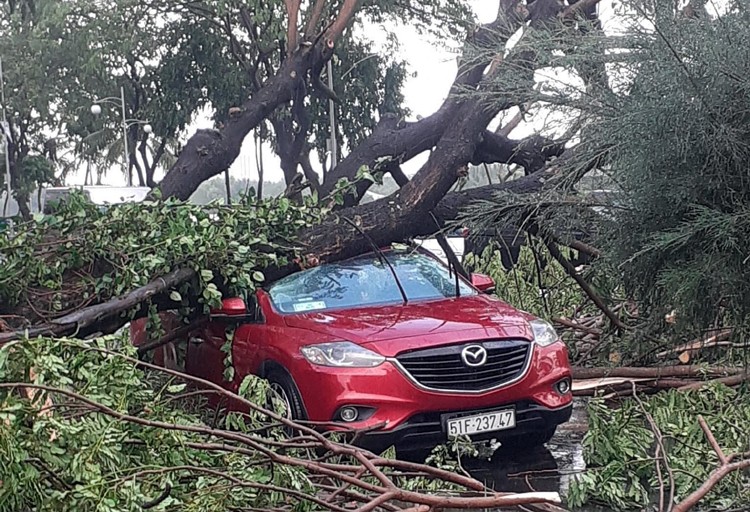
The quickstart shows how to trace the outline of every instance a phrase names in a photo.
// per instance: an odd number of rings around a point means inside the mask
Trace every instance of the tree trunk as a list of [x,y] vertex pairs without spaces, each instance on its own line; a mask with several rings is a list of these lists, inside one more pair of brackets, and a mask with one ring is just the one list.
[[23,154],[15,154],[13,142],[9,142],[7,151],[9,152],[9,170],[11,186],[13,192],[13,196],[18,206],[19,213],[24,220],[31,220],[32,216],[29,203],[30,199],[29,193],[22,186],[22,180],[20,174],[21,163],[26,156]]
[[160,143],[158,147],[153,155],[152,162],[146,168],[146,182],[148,187],[153,188],[157,186],[157,185],[154,179],[154,174],[159,162],[165,153],[167,140],[166,138],[162,138]]
[[131,170],[133,167],[136,171],[140,187],[145,187],[145,181],[144,174],[142,170],[141,166],[137,160],[135,150],[131,154],[131,162],[130,160]]

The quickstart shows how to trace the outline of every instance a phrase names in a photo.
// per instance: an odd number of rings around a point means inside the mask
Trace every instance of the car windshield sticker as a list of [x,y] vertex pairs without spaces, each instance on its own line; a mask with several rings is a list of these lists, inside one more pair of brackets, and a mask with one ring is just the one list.
[[313,301],[311,302],[307,302],[295,303],[293,306],[295,312],[300,312],[311,311],[321,309],[325,309],[326,305],[324,301]]

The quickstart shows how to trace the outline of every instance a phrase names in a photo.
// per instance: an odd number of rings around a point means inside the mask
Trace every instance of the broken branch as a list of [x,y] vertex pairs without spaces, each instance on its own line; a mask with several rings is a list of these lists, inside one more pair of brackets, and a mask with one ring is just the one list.
[[640,367],[587,368],[577,367],[572,367],[572,373],[573,379],[589,379],[609,377],[640,378],[646,378],[657,379],[667,377],[692,377],[728,375],[734,375],[743,373],[744,369],[737,367],[709,367],[697,365],[688,365],[684,366],[675,366],[653,367],[648,368]]
[[714,436],[703,416],[699,416],[698,421],[709,443],[716,453],[721,465],[711,473],[708,478],[699,488],[689,495],[683,500],[674,506],[673,512],[687,512],[697,505],[723,478],[732,472],[745,469],[750,467],[750,459],[746,459],[736,462],[731,462],[736,455],[726,456]]
[[75,332],[83,328],[133,308],[156,295],[176,286],[194,276],[195,270],[188,268],[181,268],[173,271],[162,277],[158,278],[143,286],[134,290],[123,296],[115,298],[105,302],[86,307],[75,312],[23,331],[14,331],[0,334],[0,344],[16,339],[46,335],[53,335],[58,336]]

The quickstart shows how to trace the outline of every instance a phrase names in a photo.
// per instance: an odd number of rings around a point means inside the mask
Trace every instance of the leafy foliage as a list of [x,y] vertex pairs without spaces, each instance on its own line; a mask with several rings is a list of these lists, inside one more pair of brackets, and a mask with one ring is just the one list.
[[734,49],[750,42],[750,13],[743,2],[729,2],[727,13],[718,18],[705,15],[697,18],[673,17],[662,2],[635,2],[635,15],[654,24],[654,31],[634,30],[630,38],[640,56],[636,73],[625,94],[621,95],[613,108],[592,126],[591,137],[601,148],[605,138],[619,141],[610,154],[610,173],[622,188],[623,209],[615,211],[608,243],[630,287],[657,313],[676,306],[679,318],[687,324],[708,325],[724,312],[731,322],[746,324],[750,313],[746,241],[750,233],[750,189],[747,185],[747,162],[750,155],[747,94],[750,54]]
[[14,236],[0,237],[0,304],[9,309],[17,305],[28,305],[39,317],[58,316],[66,311],[126,293],[178,268],[193,268],[197,279],[180,289],[181,295],[173,306],[190,306],[189,297],[198,297],[198,303],[216,305],[221,296],[220,289],[228,289],[240,295],[264,280],[261,270],[269,266],[287,264],[295,253],[293,238],[296,231],[317,221],[323,212],[309,204],[295,205],[285,198],[257,202],[252,198],[232,207],[218,205],[198,206],[174,201],[121,204],[101,210],[78,195],[63,203],[53,216],[37,216],[34,221],[20,225]]
[[[589,407],[589,430],[584,439],[584,456],[588,469],[575,480],[568,497],[569,504],[575,507],[588,503],[599,503],[616,510],[642,509],[658,501],[659,479],[656,468],[654,432],[649,428],[645,413],[650,414],[661,433],[675,484],[675,499],[679,500],[699,487],[708,476],[719,464],[717,456],[708,443],[697,421],[697,414],[703,415],[725,453],[746,453],[750,445],[750,438],[746,426],[750,420],[750,410],[747,399],[747,390],[737,390],[721,385],[711,385],[696,391],[684,392],[675,390],[658,394],[643,402],[643,407],[634,399],[625,400],[616,408],[609,407],[601,400],[591,401]],[[736,472],[725,477],[701,503],[702,508],[731,509],[750,501],[750,479],[746,473]],[[669,492],[669,481],[666,471],[662,469],[664,488]]]
[[[285,466],[272,468],[260,452],[243,455],[229,451],[202,449],[197,446],[211,441],[210,437],[184,428],[211,429],[195,411],[200,411],[202,402],[185,398],[185,384],[137,369],[130,360],[98,351],[114,344],[125,344],[123,354],[132,354],[135,350],[124,341],[110,336],[87,344],[78,341],[41,339],[9,344],[0,348],[0,382],[25,382],[56,387],[82,395],[95,406],[65,395],[40,391],[0,389],[0,466],[4,467],[0,490],[0,511],[39,509],[54,511],[140,510],[169,488],[168,495],[155,510],[225,510],[252,504],[260,508],[284,505],[289,497],[275,488],[311,492],[311,483],[300,468]],[[232,413],[225,417],[225,426],[247,431],[267,423],[267,418],[256,413],[242,419]],[[245,380],[240,390],[242,395],[256,402],[264,403],[268,383],[252,377]],[[96,411],[102,405],[118,413],[137,417],[140,422],[126,421]],[[309,504],[302,503],[296,510],[309,510]]]

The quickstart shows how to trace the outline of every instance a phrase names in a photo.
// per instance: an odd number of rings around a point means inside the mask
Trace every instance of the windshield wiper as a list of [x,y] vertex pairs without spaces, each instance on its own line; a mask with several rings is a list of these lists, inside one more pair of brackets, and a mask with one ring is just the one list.
[[351,219],[341,216],[342,219],[349,224],[363,236],[373,248],[379,260],[387,265],[393,276],[403,300],[403,305],[408,305],[408,297],[394,268],[382,251],[366,233],[355,223]]

